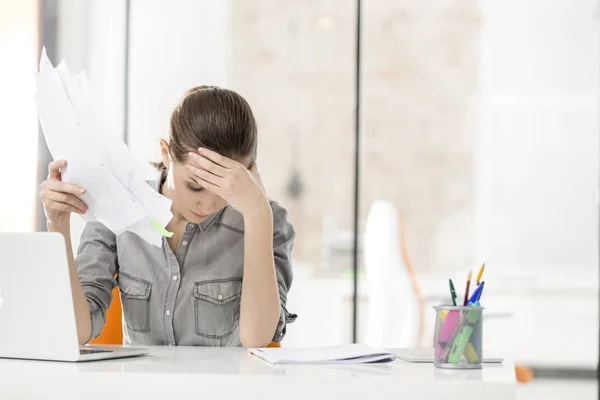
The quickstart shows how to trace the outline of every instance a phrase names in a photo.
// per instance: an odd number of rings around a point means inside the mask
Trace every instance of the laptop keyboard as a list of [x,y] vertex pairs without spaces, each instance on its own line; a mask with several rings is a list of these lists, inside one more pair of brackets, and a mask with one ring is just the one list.
[[80,355],[94,354],[99,353],[105,353],[110,352],[109,350],[95,349],[79,349],[80,353]]

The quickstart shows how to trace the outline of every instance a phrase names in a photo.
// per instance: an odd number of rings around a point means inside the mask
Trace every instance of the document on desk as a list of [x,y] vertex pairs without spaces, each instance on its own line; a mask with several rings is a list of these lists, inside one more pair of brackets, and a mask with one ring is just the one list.
[[249,353],[272,364],[354,364],[377,363],[386,363],[396,360],[395,354],[361,344],[350,344],[337,346],[306,348],[252,348],[248,349]]
[[171,201],[155,191],[145,182],[143,169],[130,152],[125,143],[112,132],[107,121],[94,108],[90,88],[85,74],[81,73],[75,77],[70,75],[65,60],[55,69],[48,58],[44,47],[41,54],[35,99],[38,107],[39,118],[48,147],[54,159],[66,159],[68,166],[61,171],[62,180],[85,187],[86,193],[80,198],[88,205],[88,211],[82,216],[85,221],[99,221],[117,235],[129,231],[136,234],[148,242],[159,247],[162,243],[162,237],[171,234],[164,229],[172,218]]

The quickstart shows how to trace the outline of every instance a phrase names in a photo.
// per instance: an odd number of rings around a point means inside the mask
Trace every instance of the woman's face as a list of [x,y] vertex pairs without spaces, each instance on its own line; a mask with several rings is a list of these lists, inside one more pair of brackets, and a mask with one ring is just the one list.
[[191,174],[182,163],[171,161],[168,175],[163,187],[163,194],[171,198],[172,202],[172,209],[175,214],[181,214],[185,220],[194,223],[200,223],[205,220],[208,216],[218,211],[227,206],[227,202],[215,194],[203,188],[200,184],[196,183]]

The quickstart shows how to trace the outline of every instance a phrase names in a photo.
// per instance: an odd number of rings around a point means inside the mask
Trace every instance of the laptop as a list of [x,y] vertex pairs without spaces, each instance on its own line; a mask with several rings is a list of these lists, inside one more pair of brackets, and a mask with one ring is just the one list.
[[148,354],[148,349],[118,346],[79,346],[78,342],[74,306],[72,297],[65,240],[61,234],[44,232],[28,233],[0,233],[0,358],[12,358],[77,362],[137,356]]
[[[387,349],[392,352],[399,358],[407,362],[414,363],[434,363],[434,348],[407,348],[405,349]],[[483,355],[483,363],[502,363],[504,358],[493,355],[495,356],[489,356]]]

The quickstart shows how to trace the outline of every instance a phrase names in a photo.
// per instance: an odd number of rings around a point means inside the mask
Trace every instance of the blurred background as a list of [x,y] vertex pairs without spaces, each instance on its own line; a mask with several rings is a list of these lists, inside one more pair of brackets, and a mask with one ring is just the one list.
[[[65,57],[72,73],[86,70],[99,110],[109,119],[113,134],[125,140],[134,156],[154,174],[147,162],[158,159],[159,139],[167,137],[169,116],[178,99],[193,85],[213,84],[235,90],[251,103],[259,126],[259,167],[269,196],[286,206],[297,231],[294,259],[295,277],[287,307],[300,316],[289,328],[283,346],[329,345],[359,341],[386,347],[431,346],[434,317],[432,306],[449,301],[448,278],[453,278],[461,297],[467,273],[485,263],[485,351],[509,358],[534,371],[535,379],[517,390],[523,398],[563,398],[568,395],[593,398],[597,392],[595,378],[598,355],[598,243],[600,8],[597,0],[425,0],[363,0],[361,12],[361,55],[357,63],[357,2],[338,0],[287,1],[259,0],[0,0],[0,134],[4,165],[0,215],[0,231],[46,230],[37,192],[50,160],[39,126],[33,96],[40,49],[43,44],[55,65]],[[353,291],[355,154],[359,151],[358,292]],[[357,64],[360,80],[360,146],[356,148],[355,131]],[[75,246],[84,221],[73,217]]]

